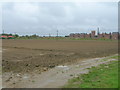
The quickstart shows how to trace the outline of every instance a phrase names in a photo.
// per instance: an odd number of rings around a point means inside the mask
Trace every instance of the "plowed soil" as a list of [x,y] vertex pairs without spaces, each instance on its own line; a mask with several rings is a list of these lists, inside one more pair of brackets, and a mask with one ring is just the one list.
[[95,41],[93,40],[89,41],[85,40],[87,41],[78,40],[80,41],[74,40],[3,40],[2,43],[2,60],[3,72],[9,72],[11,71],[15,73],[42,73],[40,72],[45,71],[49,70],[49,69],[59,65],[71,64],[76,62],[79,60],[83,60],[88,58],[103,57],[111,55],[118,53],[118,45],[117,41]]

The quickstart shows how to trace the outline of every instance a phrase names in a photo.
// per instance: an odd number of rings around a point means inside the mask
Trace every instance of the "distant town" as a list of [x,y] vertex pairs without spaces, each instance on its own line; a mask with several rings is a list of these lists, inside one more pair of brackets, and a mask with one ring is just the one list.
[[96,36],[96,31],[94,30],[92,31],[90,31],[92,32],[88,34],[86,33],[71,33],[69,36],[69,37],[74,38],[86,38],[99,39],[107,39],[118,40],[120,37],[120,33],[118,32],[114,32],[110,33],[112,32],[108,33],[100,33],[98,29],[98,32]]
[[[66,37],[74,38],[83,39],[107,39],[116,40],[120,39],[120,33],[118,32],[103,33],[100,33],[99,29],[98,27],[97,33],[97,35],[95,30],[90,31],[92,32],[88,34],[86,33],[71,33],[67,36],[63,36]],[[57,35],[55,36],[50,36],[52,35],[46,36],[40,36],[35,34],[31,35],[28,35],[20,36],[17,34],[9,34],[2,32],[4,33],[0,34],[0,39],[9,39],[22,38],[26,38],[30,39],[34,38],[49,37],[63,37],[58,35],[58,31],[57,30]]]

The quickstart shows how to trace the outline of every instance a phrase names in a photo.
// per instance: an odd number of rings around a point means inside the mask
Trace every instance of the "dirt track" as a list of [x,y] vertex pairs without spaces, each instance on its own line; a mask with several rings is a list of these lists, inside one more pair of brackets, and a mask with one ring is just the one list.
[[82,74],[88,73],[89,71],[88,67],[89,68],[91,68],[93,66],[97,66],[101,64],[106,64],[106,67],[108,68],[107,64],[111,62],[111,61],[115,61],[118,59],[114,59],[110,58],[111,56],[108,57],[96,58],[84,60],[78,62],[71,65],[63,66],[64,65],[56,66],[56,67],[49,70],[50,71],[43,72],[40,74],[35,74],[37,73],[32,74],[24,73],[25,74],[18,73],[14,73],[8,72],[10,73],[4,73],[3,80],[3,87],[12,88],[58,88],[63,87],[66,83],[67,85],[67,81],[72,78],[77,77]]

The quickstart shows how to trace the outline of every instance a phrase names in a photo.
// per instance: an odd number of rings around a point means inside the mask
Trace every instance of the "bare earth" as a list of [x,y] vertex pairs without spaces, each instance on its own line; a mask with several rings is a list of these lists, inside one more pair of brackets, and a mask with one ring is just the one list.
[[[114,61],[117,59],[107,59],[110,57],[103,57],[101,58],[97,58],[85,60],[79,62],[72,65],[68,65],[62,66],[64,65],[56,66],[56,67],[51,69],[48,71],[44,72],[40,74],[30,74],[26,73],[22,74],[18,73],[15,74],[11,73],[5,73],[3,77],[4,78],[3,81],[3,87],[6,88],[6,87],[13,88],[59,88],[65,85],[69,79],[74,78],[72,77],[77,77],[78,75],[87,73],[89,72],[88,68],[91,68],[93,66],[98,66],[100,64],[106,64],[110,62],[110,61]],[[11,76],[12,76],[12,78],[8,77]]]
[[109,56],[118,53],[118,43],[115,41],[81,41],[63,40],[3,40],[2,45],[3,45],[2,54],[3,79],[3,87],[10,88],[19,88],[17,87],[23,88],[27,87],[28,88],[47,88],[52,87],[50,88],[56,87],[60,87],[64,85],[70,78],[75,77],[79,74],[88,72],[87,68],[91,67],[91,66],[96,65],[107,62],[105,61],[101,61],[101,57],[105,59],[105,56]]

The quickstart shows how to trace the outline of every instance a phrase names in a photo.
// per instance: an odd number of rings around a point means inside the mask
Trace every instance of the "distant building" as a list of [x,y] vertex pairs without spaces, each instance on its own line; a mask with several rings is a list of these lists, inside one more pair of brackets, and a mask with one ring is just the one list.
[[85,38],[91,38],[91,34],[85,34]]
[[120,36],[119,32],[112,32],[112,35],[111,33],[107,34],[109,33],[100,33],[98,29],[98,34],[96,36],[96,31],[90,31],[92,32],[88,34],[86,33],[71,33],[69,36],[69,37],[74,38],[87,38],[100,39],[107,39],[118,40],[120,37]]
[[113,40],[117,40],[119,36],[119,32],[112,32],[112,38]]
[[91,31],[91,38],[95,38],[95,34],[96,32],[95,31]]
[[14,36],[7,34],[1,34],[0,37],[0,39],[14,39]]
[[1,36],[0,37],[2,39],[7,39],[7,36],[3,35]]

